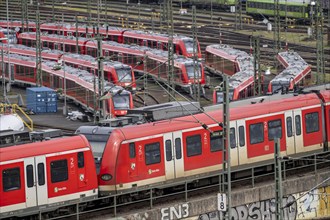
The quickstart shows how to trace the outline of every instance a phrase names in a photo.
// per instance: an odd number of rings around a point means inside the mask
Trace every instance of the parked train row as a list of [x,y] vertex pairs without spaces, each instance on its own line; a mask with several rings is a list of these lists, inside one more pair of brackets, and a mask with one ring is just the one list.
[[[99,98],[99,87],[101,84],[98,77],[85,70],[77,69],[66,65],[60,66],[57,62],[51,61],[43,61],[41,65],[41,72],[39,75],[36,67],[35,57],[25,56],[17,54],[7,54],[3,57],[4,65],[4,74],[6,78],[21,84],[35,86],[39,79],[41,79],[41,85],[57,90],[61,90],[69,98],[87,110],[93,112],[100,109],[98,102]],[[128,109],[133,108],[133,100],[131,92],[125,90],[121,87],[113,84],[105,80],[103,85],[105,94],[101,94],[101,97],[105,97],[104,108],[105,109],[104,116],[118,116],[125,115]],[[9,73],[8,68],[10,68],[10,76]],[[8,63],[10,63],[10,67],[9,67]]]
[[[138,30],[134,30],[114,27],[109,27],[109,26],[97,28],[79,24],[77,27],[74,25],[67,23],[44,23],[39,26],[42,33],[55,34],[67,36],[75,36],[91,38],[96,36],[96,33],[100,33],[104,40],[115,41],[119,43],[130,44],[135,44],[141,46],[145,46],[156,49],[168,51],[168,47],[169,35]],[[174,50],[177,55],[182,55],[186,57],[194,57],[196,53],[198,58],[202,58],[200,47],[198,41],[195,46],[192,38],[184,36],[178,35],[174,35],[173,40]],[[30,22],[24,26],[25,32],[36,32],[36,22]],[[12,21],[8,24],[10,29],[21,28],[22,30],[22,25],[21,21]],[[7,21],[0,21],[0,27],[7,28]]]
[[[58,50],[45,49],[47,50],[42,50],[41,54],[42,58],[46,60],[50,60],[61,63],[64,63],[69,66],[85,70],[91,73],[97,74],[98,68],[97,61],[94,57],[87,55],[68,53]],[[106,80],[113,83],[116,85],[124,87],[126,89],[136,90],[136,83],[134,74],[131,66],[115,61],[108,60],[110,61],[103,61],[103,69],[105,81]],[[18,44],[11,44],[7,45],[4,45],[3,50],[6,52],[27,56],[36,56],[36,49],[32,47],[27,46]]]
[[[168,76],[167,72],[169,64],[168,63],[168,53],[165,51],[154,49],[144,46],[122,44],[112,41],[102,41],[102,55],[107,58],[129,65],[136,71],[145,72],[158,81],[168,82]],[[173,79],[172,80],[175,85],[184,89],[191,93],[194,91],[193,87],[198,87],[204,94],[205,77],[203,65],[201,62],[192,59],[174,55]],[[77,45],[79,53],[97,57],[97,51],[98,45],[97,41],[87,38],[76,38],[72,36],[66,36],[50,34],[40,36],[43,47],[61,50],[75,53]],[[18,42],[21,44],[32,47],[36,46],[36,32],[19,33]]]
[[[219,125],[222,121],[222,110],[218,110],[163,121],[156,123],[150,123],[110,129],[94,127],[88,132],[84,129],[78,129],[76,134],[85,134],[87,138],[78,136],[23,145],[0,148],[0,217],[21,216],[37,213],[41,211],[55,211],[58,205],[73,204],[75,200],[84,201],[101,196],[133,192],[127,195],[127,200],[145,195],[145,193],[138,194],[137,190],[154,188],[154,193],[160,195],[169,187],[176,187],[184,181],[198,176],[204,180],[193,183],[197,185],[218,180],[217,176],[222,168],[223,140],[222,129]],[[233,172],[259,164],[265,164],[273,160],[274,154],[274,138],[280,138],[281,156],[304,156],[328,150],[330,139],[330,84],[313,88],[313,92],[296,95],[290,94],[270,96],[266,97],[264,101],[254,104],[236,105],[230,109],[230,133],[231,163]],[[101,153],[93,156],[98,160],[93,159],[92,149],[97,149]],[[98,141],[88,141],[90,137],[97,137]],[[212,174],[217,178],[211,179]]]

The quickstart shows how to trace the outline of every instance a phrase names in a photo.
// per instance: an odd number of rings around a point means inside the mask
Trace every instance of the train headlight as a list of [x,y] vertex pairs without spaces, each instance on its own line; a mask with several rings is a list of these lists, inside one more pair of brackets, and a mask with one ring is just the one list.
[[112,179],[112,175],[108,174],[103,174],[101,177],[102,180],[106,181],[110,181]]

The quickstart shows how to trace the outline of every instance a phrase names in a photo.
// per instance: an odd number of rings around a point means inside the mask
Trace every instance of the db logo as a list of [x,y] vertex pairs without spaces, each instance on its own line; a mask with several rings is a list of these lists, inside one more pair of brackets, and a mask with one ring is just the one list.
[[80,178],[79,176],[81,182],[82,181],[84,180],[84,174],[80,174]]

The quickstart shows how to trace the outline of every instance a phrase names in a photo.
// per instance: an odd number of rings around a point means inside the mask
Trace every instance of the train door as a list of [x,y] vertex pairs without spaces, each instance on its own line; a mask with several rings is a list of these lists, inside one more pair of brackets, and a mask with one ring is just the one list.
[[26,204],[26,208],[33,207],[37,205],[37,201],[36,198],[37,194],[36,189],[36,185],[35,176],[36,178],[35,171],[36,173],[35,164],[35,159],[33,158],[28,158],[24,160],[25,178],[25,190]]
[[246,163],[247,157],[246,137],[245,121],[243,120],[240,120],[236,121],[236,130],[237,136],[236,134],[237,146],[237,165],[239,165],[245,163]]
[[231,150],[230,148],[231,161],[231,165],[234,166],[238,165],[238,150],[237,133],[237,122],[233,121],[235,122],[230,122],[230,144]]
[[164,138],[165,166],[165,171],[166,179],[169,180],[175,178],[181,177],[184,175],[182,151],[182,133],[183,132],[180,131],[176,132],[164,134]]
[[174,147],[174,160],[175,172],[175,176],[176,178],[183,177],[184,175],[184,169],[183,154],[182,133],[181,131],[178,131],[173,133]]
[[286,147],[287,155],[293,154],[296,152],[295,143],[295,133],[293,128],[294,116],[293,111],[287,111],[289,112],[285,112],[285,131],[286,139]]
[[48,202],[48,198],[47,183],[46,160],[45,156],[39,156],[35,158],[36,176],[36,185],[37,205],[41,205],[49,203]]
[[294,110],[293,113],[293,131],[294,141],[295,151],[298,152],[303,152],[304,150],[303,142],[302,127],[302,114],[301,110]]
[[31,207],[36,206],[43,205],[48,203],[48,196],[46,180],[47,180],[46,175],[46,161],[45,156],[40,156],[38,157],[32,158],[28,158],[24,160],[25,177],[26,191],[25,190],[26,198],[26,207]]
[[165,172],[166,180],[169,180],[174,178],[174,172],[175,167],[173,154],[174,154],[173,149],[173,140],[172,133],[165,133],[164,136],[163,141],[164,139],[164,155],[165,168]]

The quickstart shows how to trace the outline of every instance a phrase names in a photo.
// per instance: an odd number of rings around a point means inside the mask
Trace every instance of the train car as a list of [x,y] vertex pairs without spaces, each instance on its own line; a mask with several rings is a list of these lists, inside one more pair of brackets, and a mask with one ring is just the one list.
[[[85,54],[85,44],[90,40],[87,38],[79,37],[77,38],[73,36],[67,36],[51,34],[45,33],[47,34],[41,34],[40,38],[42,45],[42,47],[51,49],[60,50],[67,52],[75,53],[77,52],[80,54]],[[25,33],[20,33],[18,37],[18,43],[24,45],[31,47],[36,47],[36,33],[34,32],[23,32]]]
[[60,206],[67,204],[72,204],[75,200],[88,201],[98,197],[98,188],[97,177],[94,160],[90,145],[83,135],[71,137],[62,138],[46,141],[7,147],[0,147],[0,218],[25,216],[27,215],[38,214],[39,210],[46,211],[54,211]]
[[[103,70],[105,79],[115,84],[129,89],[136,90],[136,83],[134,73],[132,67],[117,61],[103,61]],[[62,58],[65,63],[70,66],[77,67],[81,69],[84,69],[90,72],[97,72],[98,68],[96,64],[95,57],[88,55],[74,54],[70,53],[66,53]]]
[[[206,51],[205,65],[210,72],[214,74],[220,75],[225,74],[229,76],[228,85],[229,83],[229,100],[234,101],[245,98],[250,97],[254,95],[254,62],[253,57],[249,56],[246,52],[239,50],[233,48],[228,45],[222,45],[216,44],[207,46]],[[223,93],[221,87],[216,87],[213,92],[213,103],[215,104],[223,102]]]
[[[296,19],[297,22],[301,23],[310,22],[311,17],[311,13],[316,13],[316,8],[315,3],[319,2],[320,5],[323,10],[326,11],[329,9],[329,0],[321,0],[317,1],[311,0],[279,0],[279,13],[281,17],[284,17]],[[274,17],[274,0],[247,0],[246,5],[246,13],[255,17]],[[314,7],[312,3],[312,2],[314,2]]]
[[[99,108],[95,101],[99,99],[98,87],[99,79],[94,75],[84,70],[77,69],[69,66],[59,66],[58,62],[50,61],[44,61],[42,64],[42,72],[41,70],[42,83],[44,86],[58,90],[64,91],[64,78],[66,81],[66,97],[72,100],[87,110],[93,113]],[[119,116],[127,114],[127,109],[133,108],[133,101],[132,94],[121,87],[113,85],[107,81],[104,81],[104,90],[107,94],[102,94],[103,99],[105,99],[104,104],[105,109],[104,116]],[[16,84],[31,85],[35,86],[37,81],[37,74],[34,57],[29,57],[16,54],[10,54],[9,57],[12,77],[11,78]],[[8,78],[8,74],[6,70],[8,67],[8,56],[4,56],[5,68],[5,77]]]
[[96,36],[97,32],[102,36],[104,40],[117,41],[115,42],[123,43],[123,33],[126,29],[108,26],[103,26],[98,28],[94,26],[88,26],[85,24],[79,24],[76,26],[75,24],[65,23],[43,23],[45,24],[41,24],[40,29],[42,32],[50,34],[55,34],[67,36],[77,36],[82,37],[91,38]]
[[[7,28],[14,30],[18,33],[19,33],[23,32],[22,27],[22,21],[20,20],[10,20],[8,23],[7,20],[0,20],[0,27],[5,28],[9,27]],[[28,24],[24,23],[24,31],[30,31],[35,32],[36,30],[36,23],[33,21],[28,21]]]
[[303,84],[305,78],[310,75],[311,71],[311,67],[295,52],[290,51],[288,52],[282,52],[278,54],[277,58],[282,65],[286,68],[273,79],[270,82],[268,88],[268,92],[272,94],[272,93],[283,92],[293,91],[299,84]]
[[[231,46],[223,44],[213,44],[215,45],[210,45],[206,47],[205,52],[205,68],[210,72],[217,75],[225,74],[229,76],[233,75],[237,72],[241,71],[239,68],[238,58],[243,57],[249,57],[249,56],[246,52],[232,48]],[[253,63],[250,64],[253,65]]]
[[[216,179],[222,167],[223,150],[222,139],[222,129],[219,125],[222,121],[222,109],[204,114],[197,114],[193,116],[182,117],[171,120],[126,127],[113,130],[104,150],[100,166],[99,181],[100,196],[124,192],[136,192],[140,189],[147,189],[151,187],[158,187],[157,195],[162,194],[162,189],[169,185],[174,185],[181,180],[188,180],[197,176],[205,178],[214,175]],[[326,150],[329,145],[329,138],[325,135],[329,133],[330,94],[329,90],[323,90],[316,93],[302,94],[298,96],[292,95],[288,97],[272,101],[271,97],[262,102],[238,107],[230,109],[230,140],[232,172],[259,164],[267,164],[274,160],[274,138],[280,138],[281,156],[291,156],[296,154],[307,155]],[[202,184],[203,180],[194,184]]]
[[[125,44],[135,44],[141,46],[145,46],[156,49],[168,51],[168,43],[170,36],[167,34],[163,34],[143,31],[137,30],[126,30],[123,34],[123,39]],[[198,58],[202,58],[202,54],[198,40],[194,49],[194,43],[192,38],[184,36],[176,35],[173,38],[173,42],[176,54],[181,55],[187,57],[194,57],[195,52]]]

